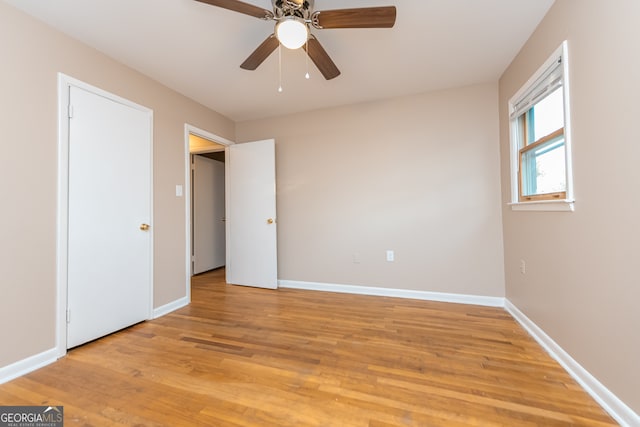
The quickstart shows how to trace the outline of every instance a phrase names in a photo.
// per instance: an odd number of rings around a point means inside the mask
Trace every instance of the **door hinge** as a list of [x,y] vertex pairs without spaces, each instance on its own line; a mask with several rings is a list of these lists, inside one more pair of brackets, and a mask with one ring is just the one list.
[[68,108],[68,116],[69,118],[73,118],[73,116],[74,110],[72,105],[69,105]]
[[71,318],[70,311],[71,310],[67,309],[66,314],[66,321],[68,325],[71,321]]

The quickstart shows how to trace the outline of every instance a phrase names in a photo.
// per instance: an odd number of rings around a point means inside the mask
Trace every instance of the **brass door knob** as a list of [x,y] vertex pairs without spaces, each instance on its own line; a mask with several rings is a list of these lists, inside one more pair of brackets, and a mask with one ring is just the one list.
[[143,224],[145,223],[141,224],[139,228],[140,228],[140,230],[144,231],[148,231],[150,227],[148,224]]
[[275,221],[271,218],[269,218],[268,220],[267,218],[267,223],[269,224],[273,224],[274,222]]

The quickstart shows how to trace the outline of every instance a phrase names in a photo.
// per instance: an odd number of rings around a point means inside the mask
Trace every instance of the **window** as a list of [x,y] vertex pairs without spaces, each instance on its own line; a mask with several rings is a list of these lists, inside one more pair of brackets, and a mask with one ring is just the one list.
[[[512,180],[512,205],[528,205],[546,203],[549,210],[565,209],[570,203],[569,210],[573,209],[569,140],[568,82],[566,42],[564,42],[516,95],[509,101],[511,136]],[[555,200],[556,208],[552,205]]]

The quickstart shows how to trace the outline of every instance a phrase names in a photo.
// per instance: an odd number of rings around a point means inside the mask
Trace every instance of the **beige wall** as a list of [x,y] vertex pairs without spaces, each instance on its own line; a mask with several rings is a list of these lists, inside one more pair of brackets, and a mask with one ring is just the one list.
[[0,180],[2,204],[0,221],[0,367],[53,348],[55,343],[56,269],[57,91],[57,73],[61,72],[150,108],[154,110],[154,257],[154,306],[158,307],[185,296],[185,218],[184,199],[175,197],[175,184],[184,184],[184,122],[189,123],[229,139],[234,135],[234,123],[134,71],[34,20],[0,1],[0,152]]
[[[274,137],[276,141],[279,279],[492,296],[504,296],[500,199],[497,102],[497,85],[487,84],[378,102],[317,111],[274,119],[237,123],[237,141],[243,142]],[[386,249],[395,250],[396,262],[385,261]],[[356,253],[361,262],[352,262]]]
[[[640,360],[640,284],[636,268],[640,255],[640,200],[638,196],[640,145],[637,122],[640,115],[640,56],[638,50],[640,35],[640,2],[636,0],[558,0],[500,80],[500,126],[506,285],[507,297],[585,368],[636,412],[640,412],[640,370],[637,365]],[[509,154],[507,101],[564,39],[568,39],[573,127],[573,156],[576,211],[572,213],[513,212],[505,205],[509,200]],[[520,258],[526,260],[527,270],[524,276],[518,270]]]

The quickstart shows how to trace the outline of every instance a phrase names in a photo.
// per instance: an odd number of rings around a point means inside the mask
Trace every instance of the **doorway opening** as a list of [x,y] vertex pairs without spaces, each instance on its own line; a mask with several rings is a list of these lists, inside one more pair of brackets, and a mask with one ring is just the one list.
[[[213,143],[224,146],[225,206],[225,270],[226,282],[232,284],[274,289],[278,286],[277,273],[276,181],[275,176],[275,140],[271,139],[237,144],[186,123],[185,128],[185,191],[176,187],[176,194],[184,194],[186,219],[185,271],[186,305],[191,301],[192,247],[191,155],[189,144],[190,134]],[[210,145],[210,151],[219,150],[215,145]],[[201,154],[209,150],[205,149],[196,154]]]
[[226,265],[225,198],[225,146],[216,143],[191,134],[190,139],[191,169],[191,276],[222,267]]
[[185,180],[186,238],[186,287],[188,299],[190,302],[191,277],[195,274],[228,265],[228,230],[226,222],[226,196],[228,185],[227,172],[228,148],[233,142],[188,124],[185,124]]

